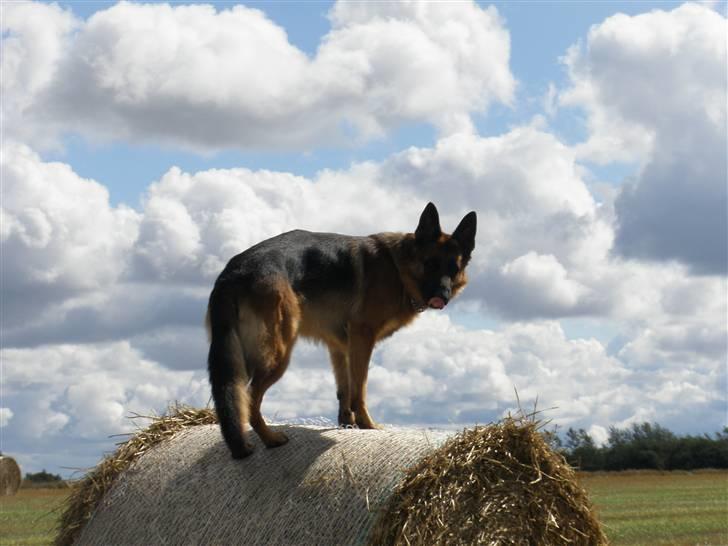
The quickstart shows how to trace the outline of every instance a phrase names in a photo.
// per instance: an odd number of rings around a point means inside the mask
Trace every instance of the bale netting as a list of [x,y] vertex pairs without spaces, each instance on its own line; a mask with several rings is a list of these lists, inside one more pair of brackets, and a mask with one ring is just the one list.
[[77,485],[63,515],[56,545],[193,544],[309,545],[468,544],[606,544],[605,537],[571,468],[546,446],[533,420],[508,418],[497,424],[463,431],[455,436],[443,431],[407,429],[364,430],[295,425],[276,425],[290,437],[288,445],[266,450],[253,434],[257,450],[245,460],[232,460],[210,410],[178,409],[161,418],[119,447]]
[[21,471],[16,461],[11,457],[0,455],[0,496],[6,496],[15,495],[19,488],[22,480]]

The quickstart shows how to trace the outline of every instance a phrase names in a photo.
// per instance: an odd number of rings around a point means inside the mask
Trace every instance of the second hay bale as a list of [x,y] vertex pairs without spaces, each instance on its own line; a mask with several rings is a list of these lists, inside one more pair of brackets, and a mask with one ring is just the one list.
[[16,494],[21,484],[22,480],[21,471],[16,461],[11,457],[0,455],[0,496],[8,496]]

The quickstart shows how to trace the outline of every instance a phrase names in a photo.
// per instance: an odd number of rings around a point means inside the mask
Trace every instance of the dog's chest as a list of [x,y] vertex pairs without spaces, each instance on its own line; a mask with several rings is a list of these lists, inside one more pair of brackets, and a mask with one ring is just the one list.
[[413,320],[414,316],[411,317],[402,315],[387,319],[378,327],[376,338],[379,340],[390,336],[395,332]]

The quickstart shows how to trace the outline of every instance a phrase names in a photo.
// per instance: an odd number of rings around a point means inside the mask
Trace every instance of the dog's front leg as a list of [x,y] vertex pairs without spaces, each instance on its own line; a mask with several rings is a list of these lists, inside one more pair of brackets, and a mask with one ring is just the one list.
[[359,428],[366,429],[378,428],[369,414],[366,405],[367,382],[369,363],[375,341],[374,333],[367,326],[351,324],[349,332],[349,361],[351,381],[351,396],[352,408],[355,414],[355,421]]
[[355,422],[354,414],[352,410],[352,404],[350,382],[350,372],[347,354],[338,348],[333,346],[329,346],[329,352],[332,366],[335,377],[337,390],[336,393],[339,403],[338,424],[341,426],[353,426]]

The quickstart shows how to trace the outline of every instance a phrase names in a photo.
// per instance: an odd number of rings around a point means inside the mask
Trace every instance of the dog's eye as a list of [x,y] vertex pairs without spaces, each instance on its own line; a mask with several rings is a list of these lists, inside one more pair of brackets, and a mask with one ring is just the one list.
[[425,260],[424,264],[425,268],[426,271],[431,272],[435,271],[439,269],[439,261],[435,258],[430,258],[426,260]]
[[456,275],[458,273],[459,269],[456,260],[451,260],[448,262],[447,271],[448,275],[452,277]]

